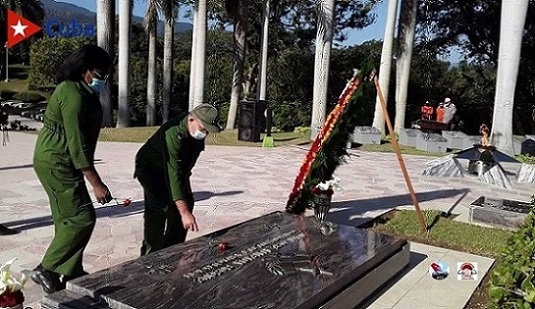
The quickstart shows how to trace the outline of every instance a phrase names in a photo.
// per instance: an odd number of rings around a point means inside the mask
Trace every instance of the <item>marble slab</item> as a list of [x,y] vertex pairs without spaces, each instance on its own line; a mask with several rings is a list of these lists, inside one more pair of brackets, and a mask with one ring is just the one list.
[[464,145],[464,141],[468,136],[468,135],[460,131],[442,131],[442,136],[447,139],[447,144],[448,148],[453,149],[463,149]]
[[524,221],[530,209],[530,203],[526,202],[504,199],[481,196],[470,204],[469,217],[471,222],[477,222],[499,227],[504,227],[513,229],[517,229]]
[[369,144],[381,144],[381,132],[377,129],[373,127],[359,126],[357,127],[356,127],[352,136],[354,144],[355,143],[362,144],[362,145]]
[[474,146],[476,144],[481,144],[481,136],[477,135],[473,136],[471,135],[467,135],[463,140],[462,145],[463,145],[462,149],[470,148]]
[[[349,300],[357,306],[359,301],[369,296],[383,284],[390,279],[407,267],[409,263],[408,243],[404,240],[348,226],[340,225],[329,233],[321,232],[315,219],[275,212],[214,233],[198,238],[69,282],[66,289],[80,295],[102,300],[111,308],[168,309],[183,308],[316,308],[328,302],[332,308],[346,307]],[[349,288],[357,283],[369,288],[351,292]],[[380,269],[383,264],[389,266],[382,270],[381,276],[366,276]],[[219,245],[224,241],[229,248],[222,250]],[[334,301],[339,295],[345,295],[344,301]]]
[[407,146],[416,147],[416,140],[417,136],[421,135],[421,131],[418,129],[413,129],[401,128],[403,129],[399,129],[399,143],[402,145]]
[[437,152],[447,153],[448,144],[447,140],[439,134],[435,133],[428,133],[426,134],[421,134],[417,136],[416,141],[416,148],[420,150],[424,150],[425,151],[439,153]]

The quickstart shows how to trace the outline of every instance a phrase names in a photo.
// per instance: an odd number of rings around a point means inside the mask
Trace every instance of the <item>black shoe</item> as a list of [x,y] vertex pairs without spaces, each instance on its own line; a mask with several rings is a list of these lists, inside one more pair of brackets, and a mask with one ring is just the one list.
[[30,277],[36,284],[40,285],[45,293],[50,294],[56,292],[65,288],[64,284],[59,280],[60,275],[51,271],[45,269],[40,265],[35,268]]
[[19,232],[19,231],[12,229],[9,228],[1,224],[0,225],[0,235],[11,235],[18,234]]

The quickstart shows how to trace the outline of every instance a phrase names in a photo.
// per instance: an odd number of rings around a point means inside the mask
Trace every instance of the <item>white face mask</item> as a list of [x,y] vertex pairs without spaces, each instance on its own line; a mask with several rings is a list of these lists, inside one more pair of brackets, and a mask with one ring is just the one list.
[[196,130],[192,135],[192,137],[198,140],[202,140],[206,138],[207,135],[208,134],[199,130]]

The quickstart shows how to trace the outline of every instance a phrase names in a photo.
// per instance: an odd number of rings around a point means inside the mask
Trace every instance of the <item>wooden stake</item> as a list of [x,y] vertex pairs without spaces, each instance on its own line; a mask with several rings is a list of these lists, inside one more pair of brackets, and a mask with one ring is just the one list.
[[375,75],[374,80],[377,92],[379,97],[383,112],[387,125],[392,144],[395,152],[407,186],[420,223],[423,233],[426,234],[427,232],[427,225],[424,217],[422,213],[415,193],[409,175],[402,157],[400,148],[394,132],[390,118],[388,114],[385,100],[380,86],[378,80],[377,75]]

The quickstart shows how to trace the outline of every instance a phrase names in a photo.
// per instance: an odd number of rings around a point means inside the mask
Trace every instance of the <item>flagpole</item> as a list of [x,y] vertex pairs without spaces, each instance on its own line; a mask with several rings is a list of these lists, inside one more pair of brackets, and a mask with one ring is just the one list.
[[9,52],[8,46],[6,41],[5,45],[6,51],[6,68],[5,73],[6,71],[6,77],[5,82],[9,82],[9,70],[8,66],[9,62],[9,55],[7,54],[9,54],[8,50]]

